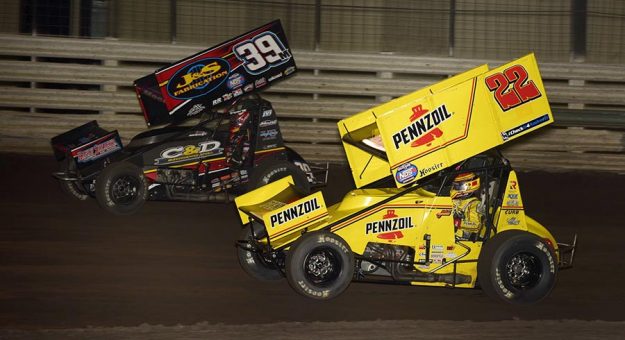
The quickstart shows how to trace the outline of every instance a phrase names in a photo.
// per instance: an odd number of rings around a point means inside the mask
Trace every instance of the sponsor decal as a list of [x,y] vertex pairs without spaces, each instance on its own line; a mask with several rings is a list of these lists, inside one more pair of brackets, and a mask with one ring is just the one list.
[[519,206],[519,201],[517,200],[507,200],[506,205],[506,206],[510,206],[514,207],[515,206]]
[[279,145],[276,144],[271,144],[267,145],[264,145],[266,146],[262,147],[263,150],[275,148]]
[[383,216],[382,220],[370,222],[366,223],[365,228],[365,234],[377,234],[386,233],[389,235],[380,237],[386,239],[394,239],[403,237],[401,230],[409,229],[414,227],[411,216],[400,217],[395,214],[395,210],[387,210],[387,213]]
[[515,226],[520,224],[520,220],[519,219],[515,217],[512,217],[507,219],[507,224],[511,225],[515,225]]
[[284,72],[284,74],[285,76],[290,74],[294,72],[295,71],[295,67],[293,66],[289,66],[291,67],[286,68]]
[[84,150],[77,151],[76,158],[78,163],[83,163],[91,161],[96,160],[104,156],[121,149],[121,144],[120,146],[115,139],[111,139],[101,143],[93,146]]
[[227,84],[228,89],[232,90],[241,87],[245,82],[245,77],[239,73],[234,73],[229,76],[226,84]]
[[392,136],[394,147],[397,151],[403,145],[410,144],[412,148],[424,145],[430,146],[435,139],[441,137],[443,133],[438,126],[453,115],[447,111],[445,103],[432,111],[423,108],[421,104],[412,108],[413,113],[410,117],[411,124],[400,130]]
[[418,171],[416,166],[410,163],[405,163],[398,168],[396,173],[395,176],[396,181],[402,184],[404,184],[412,181],[417,177],[418,173]]
[[441,252],[446,248],[442,245],[432,245],[432,251],[437,251]]
[[265,130],[260,132],[260,136],[265,140],[269,140],[275,138],[277,138],[276,137],[278,133],[277,129],[271,129],[269,130]]
[[508,198],[511,199],[516,199],[514,200],[518,199],[518,194],[508,194]]
[[443,168],[443,163],[439,163],[423,169],[422,168],[419,172],[419,176],[422,177],[423,177],[427,175],[436,170],[439,170]]
[[198,103],[198,104],[193,105],[187,114],[188,117],[196,115],[200,113],[207,108],[203,105]]
[[187,136],[190,137],[202,137],[207,135],[208,133],[205,131],[193,131]]
[[228,101],[228,100],[232,99],[233,95],[232,97],[232,93],[226,93],[222,95],[222,97],[224,101]]
[[282,72],[279,73],[274,75],[268,78],[269,83],[270,82],[280,78],[284,75],[283,74]]
[[240,126],[244,124],[247,120],[249,118],[250,114],[246,109],[242,109],[244,110],[231,111],[230,114],[236,116],[236,122],[238,126]]
[[212,103],[213,105],[214,106],[219,104],[222,103],[222,99],[221,97],[219,98],[214,99]]
[[444,216],[450,216],[452,211],[449,209],[444,209],[442,210],[436,214],[436,217],[439,219]]
[[280,208],[286,205],[286,203],[280,201],[274,200],[270,200],[268,201],[263,203],[259,205],[259,207],[267,211],[275,210]]
[[259,123],[259,127],[265,127],[272,126],[277,124],[277,120],[275,119],[273,120],[268,120],[262,121]]
[[511,190],[515,190],[517,189],[517,185],[518,185],[517,181],[512,181],[509,183],[511,183],[509,187]]
[[160,158],[155,159],[155,165],[161,165],[196,159],[220,153],[222,150],[220,147],[221,145],[219,141],[205,141],[207,142],[202,142],[196,145],[191,145],[171,147],[164,150],[160,153]]
[[255,80],[254,84],[256,88],[259,88],[265,86],[267,83],[267,79],[264,77],[263,77],[256,80]]
[[277,225],[281,225],[293,220],[297,218],[321,209],[316,197],[312,198],[312,199],[305,201],[283,211],[277,213],[270,216],[270,223],[272,228]]
[[542,116],[530,121],[520,125],[507,131],[501,133],[504,141],[506,141],[516,135],[533,128],[546,122],[550,120],[548,114]]
[[212,91],[221,85],[225,80],[230,71],[230,65],[226,60],[219,58],[207,58],[192,63],[180,69],[171,79],[167,85],[167,90],[169,95],[177,99],[186,100],[202,96]]
[[508,215],[518,215],[519,213],[519,211],[517,210],[505,210],[505,214]]
[[273,110],[271,109],[267,109],[269,110],[264,110],[262,113],[262,118],[270,117],[273,112]]
[[239,88],[239,89],[234,90],[233,92],[233,96],[236,97],[237,97],[243,94],[243,90]]
[[244,87],[244,92],[250,92],[254,89],[254,85],[253,84],[249,84]]

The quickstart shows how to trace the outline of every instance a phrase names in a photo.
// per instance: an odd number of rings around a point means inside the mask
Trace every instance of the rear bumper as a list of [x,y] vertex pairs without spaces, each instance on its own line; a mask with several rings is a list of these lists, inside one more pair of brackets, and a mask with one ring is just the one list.
[[572,243],[568,244],[564,243],[558,243],[559,258],[559,262],[558,266],[560,270],[569,269],[573,267],[573,263],[577,244],[577,234],[575,234]]

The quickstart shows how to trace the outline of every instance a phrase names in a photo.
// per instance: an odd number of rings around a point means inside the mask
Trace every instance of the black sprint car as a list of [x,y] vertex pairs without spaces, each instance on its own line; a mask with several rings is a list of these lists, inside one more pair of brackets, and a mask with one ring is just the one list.
[[307,193],[312,186],[324,184],[327,168],[312,166],[293,150],[284,145],[276,115],[270,103],[255,93],[242,97],[220,112],[214,111],[204,112],[198,122],[191,126],[172,125],[139,133],[124,147],[116,131],[108,132],[93,121],[54,137],[51,142],[55,155],[62,169],[52,175],[60,180],[64,190],[81,200],[95,197],[100,205],[109,212],[121,215],[131,214],[140,209],[146,200],[170,200],[216,202],[228,202],[239,193],[258,187],[288,175],[292,175],[300,191]]

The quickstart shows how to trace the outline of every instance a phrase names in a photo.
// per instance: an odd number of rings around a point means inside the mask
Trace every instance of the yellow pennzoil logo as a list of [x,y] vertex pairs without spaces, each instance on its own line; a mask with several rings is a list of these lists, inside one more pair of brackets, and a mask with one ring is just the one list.
[[321,191],[303,198],[288,204],[263,216],[264,222],[271,237],[277,237],[302,226],[319,220],[328,215]]
[[230,72],[230,68],[229,64],[226,60],[219,58],[210,58],[197,61],[186,66],[177,71],[168,84],[167,89],[170,95],[178,99],[190,99],[204,95],[212,91],[221,85],[226,80],[227,76]]

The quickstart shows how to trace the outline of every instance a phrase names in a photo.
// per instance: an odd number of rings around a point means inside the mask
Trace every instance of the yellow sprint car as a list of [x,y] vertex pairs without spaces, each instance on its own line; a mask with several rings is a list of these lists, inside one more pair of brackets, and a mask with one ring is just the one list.
[[553,119],[534,55],[530,54],[493,70],[484,65],[352,116],[339,122],[338,127],[357,189],[348,192],[340,203],[328,207],[321,192],[305,195],[297,191],[292,178],[287,177],[240,196],[235,201],[244,227],[238,245],[239,262],[247,273],[260,280],[276,280],[285,277],[294,290],[313,299],[331,299],[342,293],[352,281],[359,281],[467,288],[479,287],[490,296],[512,303],[534,303],[546,297],[553,288],[558,269],[571,267],[577,238],[570,244],[559,244],[545,227],[526,215],[516,174],[509,163],[496,147],[549,124]]

